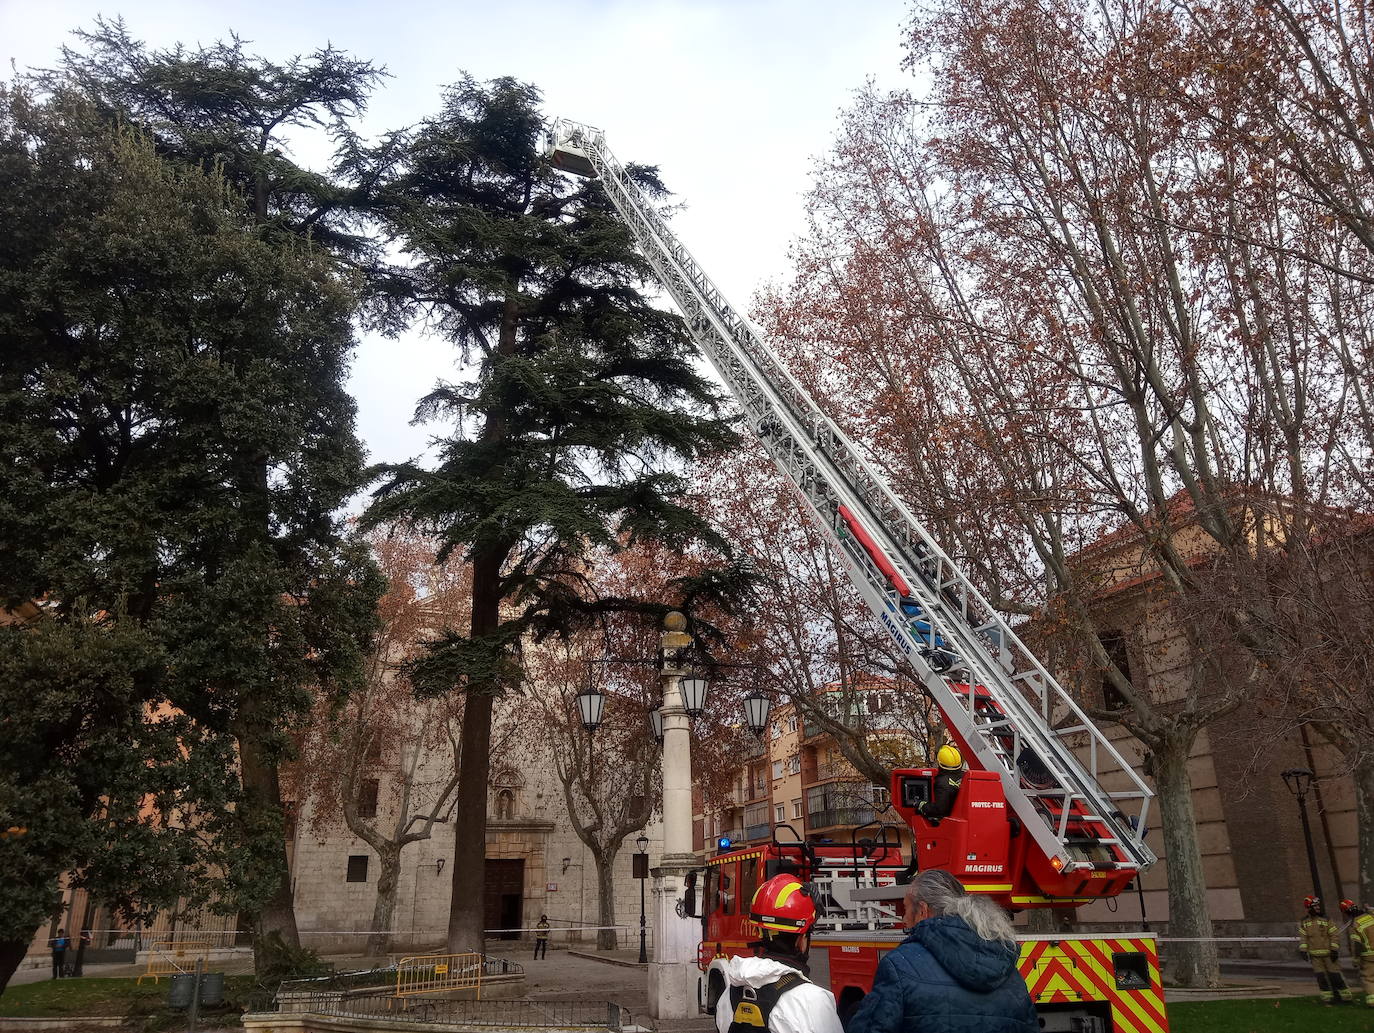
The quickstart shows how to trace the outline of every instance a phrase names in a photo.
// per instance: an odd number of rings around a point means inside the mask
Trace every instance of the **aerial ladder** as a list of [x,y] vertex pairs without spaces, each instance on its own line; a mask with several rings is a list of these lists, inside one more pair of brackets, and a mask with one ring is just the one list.
[[1153,793],[1122,755],[893,492],[851,439],[830,419],[745,318],[730,305],[606,146],[603,131],[560,118],[550,129],[549,153],[556,168],[598,180],[685,320],[693,339],[740,406],[750,427],[825,534],[861,596],[914,669],[969,763],[956,806],[929,818],[938,771],[924,768],[893,772],[893,803],[917,832],[914,865],[947,868],[973,891],[985,892],[1009,908],[1070,906],[1118,894],[1157,859],[1143,840]]

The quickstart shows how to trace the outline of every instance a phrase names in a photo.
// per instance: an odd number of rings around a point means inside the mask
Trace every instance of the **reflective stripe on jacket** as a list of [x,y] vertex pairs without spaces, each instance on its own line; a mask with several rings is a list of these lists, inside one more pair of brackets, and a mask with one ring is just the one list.
[[1358,955],[1374,955],[1374,915],[1366,914],[1357,915],[1354,920],[1350,935],[1353,952]]
[[1311,956],[1316,957],[1328,956],[1339,947],[1338,930],[1332,922],[1322,916],[1309,916],[1300,922],[1300,950],[1305,951]]

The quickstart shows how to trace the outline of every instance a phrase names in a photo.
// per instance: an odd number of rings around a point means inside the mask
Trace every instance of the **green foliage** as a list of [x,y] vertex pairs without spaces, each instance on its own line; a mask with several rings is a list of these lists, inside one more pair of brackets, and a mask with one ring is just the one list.
[[[645,539],[685,549],[694,541],[724,551],[724,542],[682,501],[689,486],[678,471],[700,454],[729,446],[734,434],[716,414],[717,394],[693,367],[691,343],[681,319],[652,305],[645,294],[652,275],[598,182],[572,180],[552,168],[538,147],[544,127],[536,88],[509,78],[481,84],[467,77],[449,90],[443,110],[408,137],[406,157],[380,201],[393,240],[407,260],[381,279],[392,324],[421,320],[456,343],[460,357],[460,380],[439,385],[420,402],[416,419],[453,424],[433,470],[412,463],[386,467],[367,521],[412,520],[437,537],[444,558],[454,551],[497,558],[503,619],[497,629],[472,639],[456,628],[435,642],[416,668],[417,682],[443,687],[512,684],[518,673],[518,646],[524,634],[566,633],[591,621],[607,607],[584,592],[579,570],[597,550],[616,550]],[[633,170],[652,197],[664,192],[654,169]]]
[[[63,53],[62,65],[35,80],[48,94],[81,103],[87,121],[117,133],[134,126],[167,173],[216,183],[225,230],[191,255],[222,263],[219,269],[189,268],[159,296],[173,312],[157,311],[148,321],[167,340],[151,335],[133,364],[156,362],[147,426],[176,427],[187,447],[163,510],[183,509],[184,534],[169,546],[159,577],[157,632],[170,654],[162,691],[203,728],[234,735],[240,749],[242,792],[234,810],[218,809],[206,817],[230,891],[220,905],[231,912],[255,913],[284,886],[285,862],[276,767],[287,751],[286,730],[309,706],[311,692],[345,695],[356,681],[381,587],[366,549],[343,540],[336,511],[359,486],[362,451],[354,433],[354,406],[343,387],[361,285],[376,250],[364,216],[385,148],[375,154],[362,148],[352,127],[383,71],[329,47],[279,63],[251,53],[237,37],[203,47],[151,49],[131,36],[122,21],[99,20]],[[333,168],[311,171],[294,162],[285,136],[297,128],[325,129],[337,147]]]
[[1169,1004],[1168,1014],[1171,1033],[1304,1033],[1319,1029],[1325,1033],[1354,1033],[1370,1029],[1370,1010],[1358,1004],[1326,1008],[1317,996],[1289,998],[1205,1001]]
[[[10,987],[0,999],[0,1015],[9,1018],[50,1018],[108,1016],[124,1017],[120,1029],[145,1031],[184,1030],[188,1023],[185,1009],[170,1010],[166,1003],[170,986],[168,978],[138,986],[135,978],[109,978],[86,976],[79,979],[49,980]],[[252,976],[226,976],[224,1006],[216,1008],[201,1007],[199,1028],[216,1028],[237,1021],[236,1016],[246,1010],[262,1007],[271,997],[258,987]]]
[[256,971],[258,989],[275,990],[285,980],[319,976],[329,972],[332,966],[320,960],[316,951],[285,943],[278,932],[273,931],[258,940],[255,948],[257,952]]
[[[179,44],[169,49],[151,49],[132,37],[122,19],[96,18],[92,29],[75,33],[81,47],[64,47],[61,67],[42,74],[39,81],[49,91],[74,91],[87,99],[105,120],[137,124],[153,137],[159,154],[178,165],[217,170],[235,190],[254,221],[291,236],[310,235],[336,253],[364,259],[372,253],[372,238],[358,218],[375,171],[351,124],[365,109],[371,91],[386,75],[379,67],[329,47],[279,63],[248,52],[239,37],[189,49]],[[337,147],[335,175],[308,170],[293,162],[283,136],[294,128],[326,129]]]
[[246,831],[228,825],[239,797],[231,732],[280,747],[312,684],[347,688],[369,631],[379,582],[363,549],[345,545],[335,512],[358,483],[362,452],[353,431],[353,404],[342,388],[356,295],[331,258],[306,242],[259,233],[239,194],[216,173],[170,163],[134,128],[113,128],[90,101],[67,91],[42,100],[13,88],[0,93],[0,255],[0,604],[19,618],[0,627],[0,822],[29,827],[29,835],[0,841],[0,939],[26,939],[53,908],[57,875],[71,871],[101,899],[138,913],[205,892],[214,846],[232,855]]

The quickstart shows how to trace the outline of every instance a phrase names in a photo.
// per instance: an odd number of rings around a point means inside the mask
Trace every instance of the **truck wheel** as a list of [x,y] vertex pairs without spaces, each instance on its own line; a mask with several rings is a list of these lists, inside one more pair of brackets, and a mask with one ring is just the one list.
[[856,986],[847,986],[842,990],[837,1002],[837,1011],[843,1025],[847,1025],[849,1020],[858,1007],[865,995],[865,991]]
[[725,980],[722,973],[717,969],[709,972],[707,985],[706,1000],[706,1013],[715,1015],[717,1004],[725,989]]

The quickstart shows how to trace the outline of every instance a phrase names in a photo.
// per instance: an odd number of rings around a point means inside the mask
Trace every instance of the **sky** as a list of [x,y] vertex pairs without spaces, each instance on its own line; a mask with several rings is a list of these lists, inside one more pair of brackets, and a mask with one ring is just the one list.
[[[209,43],[235,32],[265,57],[280,60],[328,43],[386,66],[392,77],[377,91],[362,126],[371,133],[412,123],[437,110],[442,86],[465,71],[482,80],[505,75],[535,83],[544,92],[546,113],[599,126],[618,159],[659,165],[665,181],[686,207],[674,220],[675,232],[737,308],[746,311],[755,292],[767,281],[787,278],[787,246],[804,228],[804,202],[813,160],[828,151],[842,109],[868,80],[882,87],[905,87],[900,40],[909,0],[639,0],[575,0],[456,0],[452,2],[252,0],[229,4],[182,0],[0,0],[0,59],[21,69],[52,66],[73,29],[91,25],[96,15],[123,16],[131,33],[152,46]],[[349,385],[359,405],[359,429],[373,461],[400,461],[423,453],[432,430],[409,425],[416,400],[454,368],[451,347],[413,333],[399,340],[361,337]]]

